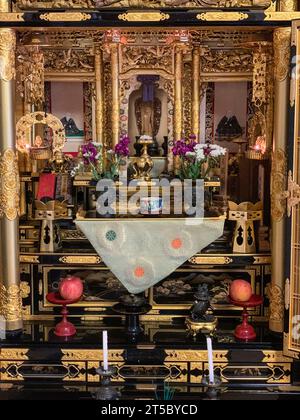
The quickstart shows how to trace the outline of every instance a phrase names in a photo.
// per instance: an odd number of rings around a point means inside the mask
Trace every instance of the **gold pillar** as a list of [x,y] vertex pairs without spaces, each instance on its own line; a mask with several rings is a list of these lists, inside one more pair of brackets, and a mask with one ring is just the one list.
[[111,50],[111,58],[112,80],[112,138],[112,148],[119,142],[120,132],[120,113],[119,90],[119,69],[118,48],[118,44],[111,44],[110,48]]
[[174,115],[174,140],[176,141],[181,139],[182,135],[182,79],[183,59],[183,55],[182,46],[176,46],[175,57],[175,92]]
[[[0,228],[1,246],[0,253],[1,257],[0,276],[0,315],[3,316],[6,322],[6,331],[10,332],[22,329],[22,304],[20,290],[19,255],[18,232],[18,217],[20,194],[20,185],[18,163],[15,148],[15,129],[14,96],[15,58],[16,37],[13,29],[0,29],[0,144]],[[1,2],[0,6],[2,7],[4,2]]]
[[274,119],[273,142],[272,167],[271,178],[271,205],[272,227],[272,280],[268,290],[270,301],[270,316],[269,325],[271,330],[278,332],[283,332],[284,305],[285,261],[284,262],[285,248],[285,201],[282,194],[286,189],[287,163],[288,110],[289,92],[289,66],[290,60],[291,28],[279,28],[274,30]]
[[101,49],[97,46],[95,53],[95,69],[96,91],[96,142],[102,144],[103,144],[103,55]]
[[200,118],[200,52],[197,46],[193,51],[193,60],[192,64],[193,68],[192,73],[193,82],[192,99],[192,134],[196,135],[199,142]]
[[10,12],[11,8],[10,5],[11,1],[9,0],[0,0],[0,12]]
[[298,0],[280,0],[280,11],[285,12],[289,12],[298,10],[297,9],[297,4]]

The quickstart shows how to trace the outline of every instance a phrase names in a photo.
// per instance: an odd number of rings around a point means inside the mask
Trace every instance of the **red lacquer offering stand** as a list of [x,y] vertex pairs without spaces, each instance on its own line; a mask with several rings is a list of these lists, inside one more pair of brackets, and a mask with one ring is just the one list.
[[72,336],[76,334],[76,329],[74,325],[70,322],[68,321],[67,316],[68,314],[67,305],[73,304],[79,301],[80,299],[81,298],[74,300],[66,300],[61,297],[59,293],[49,293],[46,297],[49,302],[56,305],[61,305],[62,307],[61,313],[62,317],[62,321],[57,324],[55,328],[54,334],[57,336],[62,337],[68,337]]
[[249,301],[245,302],[237,301],[234,300],[229,297],[229,302],[236,306],[243,308],[242,319],[242,324],[238,325],[235,330],[235,338],[246,341],[254,340],[256,337],[256,333],[252,325],[248,323],[249,314],[247,310],[249,308],[260,306],[263,302],[263,298],[261,296],[253,294]]

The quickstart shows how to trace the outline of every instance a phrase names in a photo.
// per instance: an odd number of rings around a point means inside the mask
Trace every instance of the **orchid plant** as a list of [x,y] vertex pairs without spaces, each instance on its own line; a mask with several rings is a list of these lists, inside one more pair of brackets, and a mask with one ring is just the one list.
[[218,145],[209,143],[201,144],[196,142],[196,136],[191,135],[188,140],[182,139],[176,142],[172,150],[174,156],[180,157],[180,164],[179,177],[182,179],[191,179],[195,180],[201,178],[205,179],[208,175],[211,169],[219,165],[220,157],[226,155],[226,149]]
[[81,146],[79,154],[81,161],[71,172],[71,177],[86,169],[91,171],[93,180],[98,181],[103,178],[115,179],[118,178],[120,166],[126,162],[126,159],[129,155],[129,146],[130,140],[127,136],[123,136],[113,150],[109,150],[105,155],[102,145],[91,141]]

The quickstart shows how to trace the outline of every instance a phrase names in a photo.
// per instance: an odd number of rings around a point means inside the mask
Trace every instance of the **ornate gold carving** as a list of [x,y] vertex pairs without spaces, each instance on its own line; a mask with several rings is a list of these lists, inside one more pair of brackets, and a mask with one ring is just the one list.
[[33,8],[37,8],[41,9],[46,8],[60,8],[64,9],[79,8],[86,9],[111,7],[116,8],[120,7],[145,9],[162,8],[162,7],[175,8],[187,7],[199,9],[204,8],[236,8],[245,7],[266,8],[270,6],[271,2],[270,0],[195,0],[151,0],[147,1],[143,0],[52,0],[16,0],[17,7],[21,9]]
[[40,19],[43,20],[50,22],[75,22],[86,21],[91,19],[91,14],[85,13],[75,12],[77,13],[65,13],[67,12],[60,13],[57,12],[53,13],[47,13],[40,15]]
[[22,318],[22,305],[21,292],[19,286],[15,285],[11,285],[6,287],[2,284],[0,287],[0,314],[4,317],[7,322],[11,322],[20,321]]
[[39,264],[40,263],[39,256],[25,255],[20,255],[19,260],[20,263],[35,263]]
[[288,217],[290,217],[292,212],[293,207],[297,206],[300,202],[300,186],[295,182],[293,178],[292,171],[289,171],[288,176],[288,190],[283,193],[282,192],[282,197],[288,198],[287,199],[287,213]]
[[0,375],[1,381],[23,381],[24,379],[23,375],[20,374],[18,370],[20,366],[22,366],[24,362],[19,361],[15,361],[15,362],[8,360],[10,361],[1,361],[0,364]]
[[44,51],[45,67],[45,72],[88,72],[90,73],[94,71],[94,58],[90,49],[67,49],[59,50],[47,49]]
[[22,9],[33,8],[41,9],[45,8],[49,9],[50,8],[62,8],[66,9],[75,8],[91,8],[95,6],[95,1],[93,0],[38,0],[17,0],[16,4],[18,8]]
[[24,98],[26,104],[36,105],[37,106],[41,105],[44,101],[44,56],[42,51],[36,49],[36,47],[19,47],[17,54],[18,59],[17,72],[17,88],[22,98]]
[[271,213],[273,220],[278,222],[282,220],[285,214],[286,208],[286,198],[285,194],[286,186],[287,157],[285,151],[281,149],[278,149],[273,152],[272,160],[271,183]]
[[[190,128],[191,132],[198,138],[199,137],[200,123],[200,116],[199,112],[200,102],[200,51],[198,47],[194,47],[192,54],[191,77],[192,81],[191,92],[189,92],[189,86],[187,83],[187,78],[185,74],[186,70],[186,62],[184,72],[184,83],[186,86],[184,90],[184,101],[185,105],[184,114],[184,124],[186,125],[185,121],[188,119],[187,110],[191,109],[190,113],[191,115]],[[191,97],[191,104],[190,107],[188,102],[186,96]],[[188,95],[185,94],[187,88]],[[188,132],[186,128],[184,132]]]
[[85,236],[81,231],[72,229],[70,230],[61,230],[61,239],[64,240],[83,240],[87,238]]
[[276,12],[265,12],[265,16],[264,20],[267,21],[289,21],[293,20],[300,19],[300,12],[280,12],[274,11]]
[[280,0],[280,9],[281,11],[290,12],[297,10],[297,0]]
[[[215,364],[215,369],[219,371],[223,383],[227,383],[233,381],[243,381],[254,382],[259,381],[262,383],[271,383],[273,384],[290,383],[291,379],[291,360],[288,362],[267,363],[263,365],[256,364],[252,365],[239,365],[241,366],[226,364]],[[209,365],[205,364],[204,368],[207,370]]]
[[22,309],[23,319],[28,319],[28,316],[32,315],[31,314],[31,305],[25,305],[27,306],[23,306]]
[[283,292],[281,288],[277,285],[273,284],[269,284],[267,287],[266,292],[268,297],[270,301],[270,321],[281,322],[283,322],[284,312],[284,301]]
[[[203,361],[203,362],[207,361],[207,351],[199,350],[200,351],[194,350],[165,350],[166,354],[165,362],[169,362],[186,361],[195,362],[195,361],[199,362]],[[216,361],[224,361],[224,362],[228,361],[228,351],[223,350],[225,351],[214,351],[213,353],[215,362]]]
[[8,349],[3,348],[1,349],[0,350],[0,359],[1,361],[6,360],[29,360],[29,358],[27,355],[29,351],[29,349],[25,348],[20,349],[16,348],[6,348]]
[[103,95],[105,99],[104,102],[104,123],[103,127],[104,137],[104,142],[107,148],[112,148],[112,117],[111,119],[112,112],[112,81],[111,62],[106,62],[108,63],[104,63],[104,80],[103,82],[104,86],[104,90]]
[[241,21],[247,19],[248,19],[249,15],[245,13],[239,12],[207,12],[196,15],[198,20],[207,21]]
[[182,94],[183,94],[182,83],[183,61],[183,50],[181,45],[178,45],[175,52],[175,90],[174,113],[174,137],[175,141],[180,139],[182,137],[182,133],[183,125],[182,127],[183,117]]
[[274,30],[274,72],[275,80],[279,82],[284,81],[288,77],[290,65],[290,59],[291,37],[291,28],[279,28]]
[[23,299],[27,299],[25,298],[29,297],[31,289],[30,290],[30,285],[25,281],[21,281],[20,286],[21,298]]
[[0,29],[0,80],[7,81],[11,81],[15,76],[15,59],[16,39],[15,32],[11,29],[4,28],[6,29]]
[[112,138],[112,146],[114,147],[119,142],[120,120],[120,112],[119,89],[119,63],[118,44],[110,44],[111,58],[111,67],[112,75],[111,73],[112,87],[112,91],[111,89],[112,95],[111,116]]
[[65,264],[100,264],[102,261],[100,257],[96,256],[64,256],[59,258],[59,261]]
[[183,117],[184,133],[192,133],[196,135],[199,134],[195,131],[199,124],[194,124],[194,129],[192,129],[192,119],[197,122],[197,117],[199,113],[199,105],[196,109],[196,106],[192,106],[193,85],[191,83],[193,71],[191,63],[187,62],[188,63],[184,63],[183,80]]
[[252,55],[249,51],[237,50],[214,50],[206,48],[201,48],[201,73],[225,73],[229,72],[248,73],[252,73],[253,67],[252,59]]
[[157,12],[147,12],[149,13],[141,12],[126,12],[128,13],[120,14],[118,17],[119,21],[120,20],[131,22],[157,22],[167,20],[170,18],[170,15],[168,14]]
[[127,45],[121,47],[122,49],[120,56],[120,65],[121,73],[125,73],[130,70],[135,69],[147,69],[156,70],[161,69],[168,73],[173,73],[174,69],[173,60],[174,55],[172,46],[132,46]]
[[[61,350],[63,354],[62,359],[63,361],[67,360],[74,361],[96,361],[101,362],[103,359],[103,351],[101,350],[91,350],[63,349]],[[109,360],[110,362],[119,361],[124,361],[123,350],[109,350]]]
[[12,221],[18,217],[20,196],[20,184],[18,164],[17,158],[17,154],[11,149],[7,149],[0,158],[0,217],[5,216],[7,219]]
[[199,256],[195,256],[191,258],[190,257],[189,261],[191,264],[204,265],[208,264],[219,265],[225,265],[229,264],[233,262],[233,259],[229,257],[221,257]]
[[24,21],[24,13],[8,13],[0,12],[0,21],[3,22],[20,22]]
[[267,75],[267,54],[262,51],[257,51],[253,53],[253,94],[252,101],[255,106],[259,108],[266,103],[267,99],[267,89],[266,91],[267,81],[266,79]]
[[37,111],[39,112],[29,113],[24,116],[18,121],[16,126],[17,146],[18,151],[22,153],[27,153],[28,136],[27,138],[26,135],[31,128],[36,124],[42,124],[46,125],[52,129],[53,135],[52,149],[54,155],[61,152],[66,140],[65,135],[65,131],[63,125],[59,119],[55,116],[51,114],[46,114],[45,112]]

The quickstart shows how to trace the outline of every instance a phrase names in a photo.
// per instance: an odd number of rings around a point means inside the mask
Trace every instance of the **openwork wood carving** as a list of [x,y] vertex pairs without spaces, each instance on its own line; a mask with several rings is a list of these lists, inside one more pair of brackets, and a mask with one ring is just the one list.
[[188,7],[193,8],[243,8],[245,7],[266,8],[270,6],[272,0],[55,0],[51,1],[47,0],[17,0],[16,3],[18,8],[22,9],[37,8],[59,8],[67,9],[80,8],[84,9],[112,7],[128,7],[144,9],[161,8],[165,7],[172,8]]

